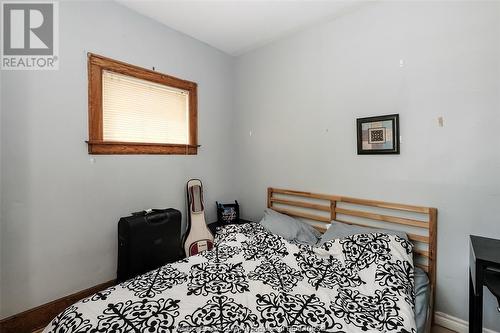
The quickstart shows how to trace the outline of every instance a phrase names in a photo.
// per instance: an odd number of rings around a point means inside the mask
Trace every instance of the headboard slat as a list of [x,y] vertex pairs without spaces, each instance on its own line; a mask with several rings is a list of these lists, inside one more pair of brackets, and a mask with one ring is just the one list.
[[399,210],[418,213],[422,213],[426,214],[429,213],[429,208],[427,207],[416,206],[412,205],[395,203],[391,203],[373,200],[361,199],[341,196],[339,201],[347,203],[358,204],[365,206],[370,206],[374,207],[390,209]]
[[429,258],[430,256],[430,252],[428,251],[417,248],[415,248],[414,247],[413,252],[421,256]]
[[313,220],[326,223],[330,223],[330,218],[328,217],[321,216],[297,211],[286,209],[281,208],[273,207],[273,210],[287,215],[299,217]]
[[429,267],[428,265],[420,264],[415,264],[415,266],[419,267],[425,271],[425,272],[429,273]]
[[329,212],[331,210],[330,206],[310,203],[291,200],[282,199],[276,198],[271,198],[270,201],[274,203],[282,204],[299,207],[313,209]]
[[426,222],[410,219],[405,218],[386,215],[372,213],[355,210],[340,208],[336,207],[336,213],[364,218],[372,219],[387,222],[395,223],[405,225],[422,228],[428,228],[428,222]]
[[270,190],[274,193],[278,193],[286,195],[291,195],[309,198],[320,199],[329,200],[327,201],[333,200],[337,200],[340,198],[339,197],[331,195],[320,194],[316,193],[307,192],[291,190],[282,189],[270,188]]
[[[418,242],[422,243],[429,244],[430,240],[429,237],[415,234],[411,233],[406,233],[410,241]],[[376,226],[365,224],[359,223],[357,222],[347,221],[337,218],[336,221],[348,224],[372,228],[381,228]]]

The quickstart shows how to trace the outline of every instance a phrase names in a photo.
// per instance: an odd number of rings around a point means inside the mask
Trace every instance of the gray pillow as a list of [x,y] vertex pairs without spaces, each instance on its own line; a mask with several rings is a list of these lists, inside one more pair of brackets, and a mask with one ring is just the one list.
[[418,267],[415,267],[415,306],[414,310],[415,314],[415,319],[418,333],[424,333],[427,320],[427,310],[429,306],[430,289],[428,276],[425,271]]
[[327,231],[321,237],[318,245],[321,245],[331,240],[344,238],[349,236],[357,234],[376,233],[382,233],[392,235],[396,235],[407,240],[407,236],[404,232],[392,230],[384,229],[372,228],[359,226],[346,224],[341,222],[333,221]]
[[266,209],[260,224],[272,233],[279,235],[286,239],[305,243],[315,245],[322,234],[310,225],[300,220],[284,214],[282,214],[271,209]]

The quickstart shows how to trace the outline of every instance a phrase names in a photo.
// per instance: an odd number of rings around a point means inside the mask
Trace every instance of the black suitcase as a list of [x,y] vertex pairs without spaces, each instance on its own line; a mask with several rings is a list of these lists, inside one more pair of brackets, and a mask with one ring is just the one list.
[[118,256],[117,281],[121,282],[169,263],[182,259],[184,256],[181,243],[181,214],[179,210],[171,209],[155,210],[148,212],[142,212],[134,213],[130,216],[120,218],[118,225]]

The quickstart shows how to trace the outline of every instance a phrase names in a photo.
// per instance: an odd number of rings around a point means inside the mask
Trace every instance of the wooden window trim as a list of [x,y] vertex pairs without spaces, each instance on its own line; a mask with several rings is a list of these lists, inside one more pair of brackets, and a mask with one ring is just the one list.
[[[88,53],[88,115],[89,127],[88,154],[166,154],[189,155],[196,155],[198,147],[197,128],[197,84],[192,82],[115,60],[91,53]],[[129,76],[185,90],[189,92],[189,145],[179,144],[145,143],[104,141],[103,136],[102,84],[102,76],[103,70],[110,71]]]

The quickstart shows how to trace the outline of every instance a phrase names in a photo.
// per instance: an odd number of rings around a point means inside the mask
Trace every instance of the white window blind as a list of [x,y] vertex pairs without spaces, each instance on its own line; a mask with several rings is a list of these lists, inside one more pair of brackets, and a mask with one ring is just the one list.
[[189,92],[144,80],[104,70],[102,76],[103,140],[110,141],[152,143],[189,144]]

